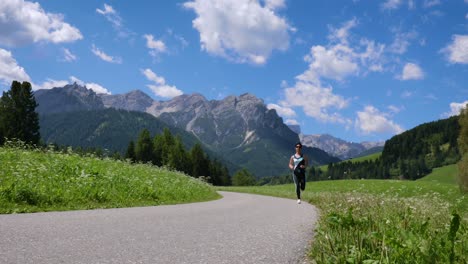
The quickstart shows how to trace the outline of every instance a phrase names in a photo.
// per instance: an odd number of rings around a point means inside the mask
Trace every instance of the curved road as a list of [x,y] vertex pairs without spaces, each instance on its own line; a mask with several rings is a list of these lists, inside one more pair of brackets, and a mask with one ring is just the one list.
[[0,263],[101,263],[217,263],[303,263],[317,217],[317,210],[312,205],[305,203],[298,205],[294,200],[247,194],[220,192],[224,197],[219,200],[200,203],[164,206],[43,213],[8,215],[0,215]]

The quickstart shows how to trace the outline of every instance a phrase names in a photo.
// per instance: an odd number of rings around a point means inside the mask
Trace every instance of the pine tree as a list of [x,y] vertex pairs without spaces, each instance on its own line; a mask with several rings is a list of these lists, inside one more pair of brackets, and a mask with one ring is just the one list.
[[139,161],[146,163],[152,161],[153,157],[152,158],[153,152],[153,145],[151,140],[150,133],[147,129],[143,129],[139,136],[136,144],[135,151],[136,160]]
[[25,82],[21,83],[13,80],[10,91],[4,92],[0,100],[0,135],[2,138],[0,141],[1,144],[4,138],[15,138],[30,144],[39,144],[40,139],[39,126],[39,118],[37,112],[34,111],[38,105],[35,100],[31,85],[29,82]]
[[171,149],[168,156],[168,164],[167,164],[169,167],[181,172],[190,173],[191,164],[190,164],[188,156],[180,138],[176,137],[173,144],[174,144]]
[[201,143],[196,143],[192,148],[190,152],[190,157],[192,165],[192,171],[191,175],[197,178],[200,176],[209,176],[209,161],[206,156],[200,144]]
[[134,162],[136,161],[135,148],[135,144],[133,140],[131,140],[129,144],[125,155],[125,159],[128,159]]

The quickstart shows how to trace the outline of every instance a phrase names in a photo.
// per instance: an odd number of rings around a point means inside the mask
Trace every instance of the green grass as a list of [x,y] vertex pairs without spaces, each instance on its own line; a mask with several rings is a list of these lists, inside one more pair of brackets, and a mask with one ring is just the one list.
[[220,198],[213,187],[201,181],[176,172],[170,171],[145,164],[131,164],[127,162],[91,157],[81,157],[74,153],[62,154],[51,151],[32,150],[16,147],[2,147],[0,151],[0,213],[16,213],[46,211],[125,207],[185,203],[210,200]]
[[[337,163],[338,164],[342,162],[349,162],[347,161],[355,162],[372,161],[374,161],[379,158],[382,154],[382,152],[377,152],[379,153],[374,153],[369,155],[360,157],[347,160],[342,161]],[[328,164],[324,165],[319,166],[320,169],[324,172],[326,172],[328,169]]]
[[442,167],[433,169],[432,173],[418,180],[419,181],[429,181],[435,183],[457,184],[457,180],[458,168],[457,164],[451,164],[453,165],[449,165]]
[[[308,256],[318,263],[451,263],[468,263],[468,198],[460,193],[457,185],[431,181],[362,180],[341,180],[335,181],[308,182],[302,198],[319,207],[321,214],[315,232],[314,240]],[[285,185],[253,187],[227,187],[218,189],[227,191],[246,192],[295,199],[294,185]],[[460,220],[459,226],[456,220]]]

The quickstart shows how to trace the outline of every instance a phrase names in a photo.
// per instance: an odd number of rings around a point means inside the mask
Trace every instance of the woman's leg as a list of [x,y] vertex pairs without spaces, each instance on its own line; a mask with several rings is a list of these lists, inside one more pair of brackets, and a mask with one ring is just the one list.
[[294,173],[293,174],[293,179],[295,184],[296,190],[297,198],[300,199],[300,181]]

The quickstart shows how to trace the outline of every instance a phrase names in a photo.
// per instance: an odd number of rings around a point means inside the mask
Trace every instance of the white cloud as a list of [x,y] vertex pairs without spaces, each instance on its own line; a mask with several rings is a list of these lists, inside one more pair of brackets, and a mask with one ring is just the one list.
[[283,117],[292,117],[296,116],[296,115],[295,111],[291,108],[274,104],[270,103],[272,104],[268,104],[267,107],[269,109],[275,109],[278,114],[279,115]]
[[263,0],[265,4],[265,7],[269,9],[274,10],[280,9],[285,7],[285,0]]
[[211,54],[217,56],[223,57],[239,63],[265,64],[273,50],[287,50],[289,46],[289,31],[296,30],[290,26],[285,19],[280,17],[275,13],[275,9],[284,6],[284,1],[265,0],[263,6],[256,0],[221,0],[213,1],[196,0],[184,3],[184,7],[194,10],[198,16],[193,22],[193,27],[199,31],[200,35],[201,48]]
[[328,109],[343,109],[348,105],[348,101],[342,97],[333,93],[333,89],[330,87],[322,87],[318,80],[313,80],[313,75],[312,78],[307,73],[296,77],[297,81],[294,87],[289,87],[284,90],[285,97],[285,101],[280,103],[289,107],[302,107],[305,114],[318,120],[324,122],[339,123],[346,124],[348,121],[338,113]]
[[134,33],[130,32],[130,30],[126,29],[123,24],[123,20],[118,13],[113,7],[109,5],[104,3],[104,9],[100,9],[98,8],[97,7],[96,12],[104,16],[112,25],[115,31],[117,31],[119,37],[123,37],[124,38],[134,34]]
[[356,18],[354,18],[344,23],[342,27],[336,29],[332,27],[330,27],[331,34],[328,37],[330,40],[345,44],[349,43],[348,42],[348,38],[350,34],[350,30],[358,25],[358,22]]
[[393,105],[389,105],[391,106],[388,106],[388,108],[390,111],[390,112],[395,114],[398,113],[404,109],[404,107],[398,107]]
[[367,106],[361,111],[357,111],[357,118],[355,121],[355,125],[357,129],[361,132],[365,134],[378,133],[387,133],[398,134],[404,131],[401,126],[388,119],[388,114],[380,112],[379,110],[372,106]]
[[413,92],[409,91],[405,90],[407,91],[403,91],[401,95],[401,98],[405,98],[403,99],[409,98],[413,96]]
[[423,4],[424,7],[427,8],[439,5],[441,4],[440,0],[425,0]]
[[459,115],[462,109],[463,109],[467,106],[468,102],[468,100],[461,103],[458,103],[454,102],[450,103],[450,111],[441,115],[444,117],[448,117],[452,116]]
[[120,57],[116,57],[110,56],[105,53],[98,48],[93,44],[92,47],[92,52],[101,59],[107,62],[113,63],[120,64],[122,63],[122,59]]
[[159,76],[150,69],[144,69],[146,70],[141,70],[142,74],[149,80],[155,83],[153,84],[147,85],[153,92],[156,95],[160,97],[167,98],[172,98],[183,94],[183,92],[174,86],[167,85],[165,80],[163,77]]
[[147,40],[146,45],[150,50],[150,52],[149,52],[151,56],[156,57],[159,53],[163,53],[167,50],[166,46],[164,42],[160,40],[154,40],[154,36],[149,34],[145,34],[143,37]]
[[317,45],[311,47],[309,54],[304,57],[304,60],[309,63],[308,69],[296,77],[295,85],[289,86],[284,81],[282,85],[285,99],[279,105],[291,108],[294,107],[301,107],[305,114],[318,120],[324,122],[337,123],[342,124],[349,128],[353,121],[342,116],[339,111],[347,107],[350,100],[334,93],[333,88],[322,84],[324,78],[332,79],[340,81],[349,76],[357,75],[361,73],[365,74],[369,71],[383,71],[383,66],[382,57],[386,46],[367,39],[361,39],[356,43],[351,43],[353,39],[351,36],[350,30],[358,24],[357,19],[353,19],[342,24],[342,27],[337,29],[330,27],[330,34],[327,38],[331,41],[327,46]]
[[468,35],[453,35],[452,38],[453,41],[448,46],[441,50],[441,52],[445,53],[449,62],[454,64],[457,63],[464,64],[468,64]]
[[46,81],[41,84],[36,84],[34,88],[34,90],[45,89],[50,89],[58,87],[62,87],[70,83],[69,81],[63,80],[56,80],[48,78]]
[[63,52],[64,58],[63,60],[69,62],[75,61],[77,59],[76,55],[75,55],[67,49],[65,48],[63,48]]
[[407,1],[408,9],[411,9],[409,10],[415,9],[416,6],[414,0],[387,0],[387,1],[380,5],[383,10],[395,10],[399,8]]
[[396,33],[394,41],[389,47],[390,52],[398,54],[402,54],[406,53],[407,50],[411,43],[411,41],[417,38],[418,34],[416,31],[404,32],[400,32],[397,30],[392,30]]
[[72,42],[83,38],[80,31],[76,28],[64,22],[64,15],[48,13],[43,10],[39,3],[35,2],[30,2],[22,0],[2,0],[0,3],[0,33],[0,44],[12,47],[24,44],[34,43],[42,41],[55,43]]
[[403,80],[417,80],[424,79],[424,73],[422,69],[416,64],[412,63],[408,63],[404,66],[402,74],[399,76],[397,76],[398,79]]
[[356,73],[358,70],[358,66],[355,60],[355,55],[352,49],[343,45],[339,44],[332,47],[328,48],[321,46],[313,46],[311,49],[310,54],[305,57],[305,61],[310,62],[310,68],[320,76],[326,77],[332,79],[341,80],[349,75]]
[[297,120],[293,119],[287,119],[284,123],[288,125],[299,125],[299,122]]
[[328,38],[333,42],[326,46],[319,45],[311,47],[310,53],[304,57],[305,61],[310,63],[309,67],[309,71],[314,73],[317,78],[324,77],[341,81],[345,78],[351,75],[356,75],[361,72],[365,72],[370,71],[375,72],[379,72],[383,71],[383,64],[382,59],[385,45],[376,43],[373,41],[363,38],[357,43],[351,45],[349,39],[351,34],[350,30],[358,24],[355,18],[344,23],[340,29],[330,28],[331,32]]
[[12,56],[11,52],[0,48],[0,82],[6,85],[11,85],[12,80],[23,81],[31,81],[29,76],[23,67],[19,66],[17,62],[13,56]]
[[402,3],[402,0],[387,0],[387,1],[383,3],[381,7],[385,10],[391,10],[399,8],[399,7]]
[[56,80],[48,78],[46,81],[41,84],[36,84],[35,86],[35,90],[41,89],[45,89],[60,88],[71,83],[76,83],[87,88],[88,89],[93,90],[95,93],[100,94],[111,94],[111,92],[106,88],[96,83],[87,83],[81,80],[74,76],[70,76],[68,81],[66,80]]

